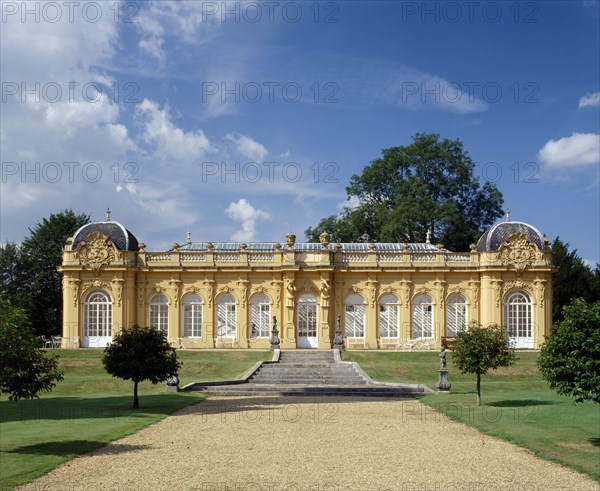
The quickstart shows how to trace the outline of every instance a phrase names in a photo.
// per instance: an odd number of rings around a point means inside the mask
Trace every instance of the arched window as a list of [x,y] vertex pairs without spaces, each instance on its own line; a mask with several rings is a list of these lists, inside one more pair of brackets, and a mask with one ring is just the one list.
[[399,338],[399,305],[396,296],[389,294],[381,296],[379,303],[379,338]]
[[251,308],[250,309],[251,337],[256,338],[265,337],[269,337],[270,333],[270,301],[266,294],[257,294],[251,297],[250,304]]
[[523,291],[513,291],[506,296],[504,306],[504,322],[508,330],[510,340],[513,347],[520,348],[528,348],[533,346],[533,331],[532,302],[529,294]]
[[203,307],[203,303],[201,297],[197,295],[186,295],[183,301],[183,337],[202,337]]
[[168,334],[168,312],[169,306],[167,297],[163,294],[159,294],[152,297],[149,307],[149,326],[153,327],[166,334]]
[[456,337],[459,331],[466,328],[467,324],[467,304],[464,296],[459,294],[451,294],[447,301],[446,314],[446,337]]
[[82,346],[87,347],[103,347],[112,341],[112,303],[108,294],[103,291],[93,291],[87,295],[84,305],[84,318],[83,341]]
[[359,338],[365,338],[365,313],[366,309],[365,302],[362,296],[355,294],[350,296],[346,299],[345,308],[345,319],[344,317],[345,333],[346,337]]
[[217,337],[222,338],[236,338],[237,308],[235,297],[230,294],[222,294],[217,299]]
[[428,295],[419,295],[414,298],[412,311],[413,315],[412,324],[412,339],[424,339],[433,337],[433,307],[431,297]]

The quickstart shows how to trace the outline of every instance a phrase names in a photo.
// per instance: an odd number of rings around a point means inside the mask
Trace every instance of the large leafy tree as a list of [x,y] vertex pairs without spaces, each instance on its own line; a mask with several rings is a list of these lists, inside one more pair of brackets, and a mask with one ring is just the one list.
[[495,184],[487,182],[482,186],[474,173],[475,164],[464,149],[460,140],[440,139],[439,134],[415,134],[411,145],[388,148],[382,151],[382,157],[374,160],[364,168],[361,175],[354,175],[346,189],[348,200],[359,203],[354,207],[347,207],[339,217],[335,215],[322,219],[318,225],[305,231],[308,240],[317,241],[323,231],[329,232],[334,240],[353,242],[366,241],[397,242],[423,242],[429,229],[433,241],[443,243],[452,250],[466,250],[502,213],[503,198]]
[[543,376],[559,394],[573,397],[577,403],[590,400],[600,404],[600,301],[589,303],[582,299],[575,299],[570,305],[563,307],[564,320],[558,322],[554,325],[552,334],[547,336],[538,358],[538,365]]
[[175,349],[169,343],[164,333],[152,327],[141,327],[137,325],[125,328],[113,338],[112,343],[104,349],[103,364],[107,372],[116,377],[134,381],[134,395],[133,408],[139,408],[138,383],[148,380],[154,384],[165,380],[171,376],[176,374],[181,365],[177,358]]
[[77,215],[70,209],[51,215],[35,225],[18,249],[17,276],[13,279],[18,283],[13,288],[23,293],[18,298],[18,305],[26,310],[35,331],[40,334],[57,334],[61,331],[62,308],[62,295],[61,276],[57,269],[62,262],[62,252],[68,237],[72,236],[78,228],[89,222],[89,216],[84,214]]
[[485,374],[490,370],[511,365],[517,360],[514,352],[509,345],[506,330],[497,324],[482,326],[473,322],[468,328],[459,331],[455,340],[451,343],[452,359],[462,373],[471,373],[476,375],[476,405],[481,405],[481,376]]
[[0,320],[0,393],[9,393],[9,399],[13,400],[37,398],[40,391],[50,391],[59,381],[63,380],[63,375],[58,366],[58,357],[54,355],[47,355],[43,350],[39,348],[40,340],[34,333],[30,327],[28,317],[22,309],[13,306],[4,299],[0,299],[0,306],[1,311]]
[[556,322],[563,319],[563,309],[575,298],[581,298],[589,302],[600,300],[600,268],[597,264],[595,272],[589,267],[577,253],[576,249],[569,251],[569,243],[563,243],[558,236],[552,245],[553,264],[559,268],[553,275],[553,321]]

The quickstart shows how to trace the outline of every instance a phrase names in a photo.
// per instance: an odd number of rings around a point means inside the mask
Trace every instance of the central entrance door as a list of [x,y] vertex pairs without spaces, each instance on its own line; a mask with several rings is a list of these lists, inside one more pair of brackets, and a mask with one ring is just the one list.
[[300,297],[298,304],[298,310],[297,329],[298,335],[297,348],[317,348],[318,342],[317,334],[318,326],[317,303],[316,297],[309,295],[304,295]]

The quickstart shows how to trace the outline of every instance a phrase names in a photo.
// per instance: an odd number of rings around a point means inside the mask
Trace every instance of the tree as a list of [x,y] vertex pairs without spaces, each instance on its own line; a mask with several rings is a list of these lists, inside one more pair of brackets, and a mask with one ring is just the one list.
[[30,236],[25,239],[19,249],[20,274],[19,281],[24,281],[25,285],[18,286],[24,293],[21,298],[19,306],[24,308],[28,313],[31,323],[37,333],[42,334],[57,334],[61,331],[62,313],[62,291],[61,276],[57,269],[62,263],[62,254],[67,238],[73,235],[77,229],[89,222],[89,216],[82,214],[77,215],[70,209],[46,217],[32,229],[30,227]]
[[569,305],[574,298],[581,298],[589,302],[600,300],[600,268],[597,264],[595,273],[590,267],[586,265],[581,257],[577,254],[577,250],[569,251],[569,243],[563,243],[558,236],[552,244],[552,250],[553,264],[559,268],[553,275],[553,321],[556,322],[563,319],[563,310],[565,306]]
[[392,242],[411,242],[424,241],[428,229],[434,242],[440,242],[452,250],[466,250],[502,213],[503,198],[496,186],[488,181],[482,187],[473,173],[475,165],[459,140],[440,139],[438,134],[419,134],[414,135],[412,144],[384,149],[381,158],[377,158],[364,168],[362,174],[353,176],[346,190],[349,202],[358,202],[357,206],[347,207],[340,216],[331,216],[321,220],[318,225],[305,231],[308,240],[316,242],[322,232],[327,231],[337,240],[352,242],[369,241]]
[[34,334],[29,325],[29,321],[24,311],[9,304],[6,300],[2,299],[0,303],[2,314],[0,318],[0,393],[8,393],[11,400],[38,398],[38,393],[42,391],[51,391],[58,381],[63,380],[63,375],[58,366],[58,357],[54,355],[48,356],[39,346],[39,338]]
[[19,245],[13,242],[8,242],[0,246],[0,297],[8,301],[11,305],[16,306],[23,305],[23,300],[26,294],[27,286],[27,281],[24,274],[21,256],[21,249]]
[[546,336],[545,342],[542,346],[538,360],[538,366],[543,376],[559,394],[573,397],[577,403],[590,400],[600,404],[600,301],[589,303],[582,299],[576,299],[563,309],[564,319],[556,323],[550,336]]
[[139,408],[138,389],[138,383],[147,380],[155,384],[165,380],[169,377],[176,374],[181,364],[177,359],[175,348],[171,347],[164,333],[152,327],[141,327],[137,325],[125,328],[115,336],[111,344],[104,349],[103,364],[107,372],[116,377],[134,381],[134,395],[133,408]]
[[463,373],[473,373],[477,375],[476,389],[477,393],[476,404],[481,405],[481,393],[480,388],[482,375],[486,374],[488,370],[511,365],[516,361],[515,353],[509,346],[506,329],[496,324],[491,324],[484,327],[473,322],[468,328],[460,331],[451,345],[453,356],[453,361]]

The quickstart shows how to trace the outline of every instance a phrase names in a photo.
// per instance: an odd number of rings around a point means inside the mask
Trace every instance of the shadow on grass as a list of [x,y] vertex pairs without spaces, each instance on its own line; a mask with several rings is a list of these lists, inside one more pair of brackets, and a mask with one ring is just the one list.
[[587,440],[594,446],[599,447],[600,447],[600,438],[591,438]]
[[485,404],[489,406],[500,407],[524,407],[535,406],[552,405],[556,403],[549,401],[524,399],[522,400],[507,400],[491,402]]
[[[132,409],[133,397],[129,395],[85,398],[77,397],[52,397],[29,400],[10,401],[4,400],[0,402],[0,423],[50,420],[55,421],[66,420],[66,421],[102,419],[108,418],[117,421],[127,418],[134,418],[149,414],[169,414],[192,403],[189,398],[193,396],[176,393],[164,393],[166,394],[144,395],[140,396],[140,409]],[[201,398],[197,397],[199,403]]]
[[[92,440],[65,440],[61,441],[46,442],[23,446],[12,449],[8,453],[14,453],[30,455],[54,455],[63,457],[67,457],[89,452],[103,446],[107,445],[107,442]],[[118,454],[143,450],[150,447],[146,445],[132,445],[114,443],[96,452],[101,455]]]

